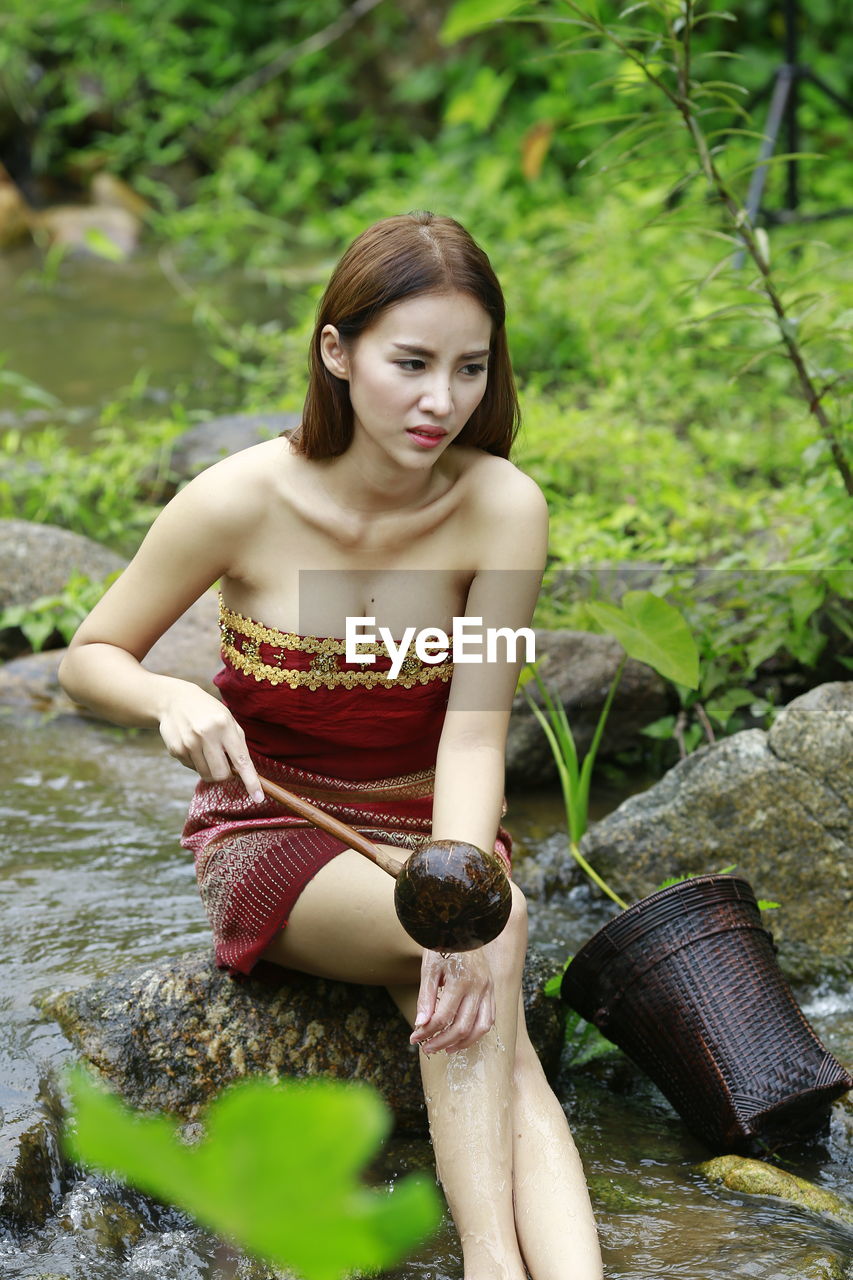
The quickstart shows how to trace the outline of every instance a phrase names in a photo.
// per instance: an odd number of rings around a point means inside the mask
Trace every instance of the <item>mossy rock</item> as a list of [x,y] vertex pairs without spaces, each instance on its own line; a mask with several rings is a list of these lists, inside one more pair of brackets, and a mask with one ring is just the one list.
[[[145,1110],[161,1110],[193,1122],[223,1086],[252,1073],[272,1078],[317,1076],[365,1080],[378,1089],[395,1116],[399,1132],[423,1132],[427,1128],[417,1048],[410,1044],[406,1024],[384,988],[336,982],[261,964],[251,979],[237,982],[218,970],[207,949],[154,964],[124,969],[90,987],[49,997],[42,1004],[88,1063],[132,1106]],[[534,950],[528,954],[522,991],[530,1036],[548,1074],[558,1071],[564,1022],[561,1004],[544,996],[542,987],[553,966]]]
[[818,1216],[830,1218],[853,1227],[853,1202],[835,1193],[763,1161],[732,1155],[724,1155],[698,1165],[698,1171],[710,1181],[723,1184],[729,1189],[752,1195],[769,1196],[778,1198]]

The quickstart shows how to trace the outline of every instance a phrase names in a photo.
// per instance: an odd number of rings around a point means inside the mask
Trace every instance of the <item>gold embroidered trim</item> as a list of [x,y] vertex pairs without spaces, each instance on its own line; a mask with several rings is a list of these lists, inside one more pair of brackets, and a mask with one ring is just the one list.
[[[350,689],[357,687],[372,688],[376,686],[410,688],[439,680],[445,683],[452,678],[453,663],[424,664],[410,652],[403,660],[399,675],[392,679],[386,671],[340,669],[338,659],[346,654],[346,642],[340,639],[302,636],[268,627],[229,609],[220,598],[220,624],[222,656],[236,669],[260,682],[265,680],[274,685],[287,684],[289,688],[306,687],[310,689],[343,687]],[[313,654],[308,670],[287,668],[286,650]],[[390,658],[385,644],[359,644],[362,652]],[[260,654],[261,643],[275,650],[272,663],[262,661]]]
[[[310,800],[325,802],[339,806],[352,802],[360,804],[378,801],[390,802],[431,796],[434,789],[434,770],[425,770],[410,775],[382,780],[373,784],[359,784],[357,788],[335,789],[313,787],[291,781],[287,783],[288,788],[296,794]],[[357,817],[361,811],[353,808],[350,812]]]

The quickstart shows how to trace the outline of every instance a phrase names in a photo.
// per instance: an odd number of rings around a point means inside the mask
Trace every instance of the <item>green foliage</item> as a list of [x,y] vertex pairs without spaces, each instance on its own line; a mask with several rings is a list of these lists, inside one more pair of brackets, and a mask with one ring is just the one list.
[[578,1068],[603,1057],[607,1057],[620,1052],[619,1048],[602,1034],[595,1025],[587,1021],[575,1011],[570,1010],[566,1016],[565,1039],[565,1053],[570,1067]]
[[116,572],[102,580],[93,580],[85,575],[77,573],[72,574],[62,591],[53,595],[43,596],[25,604],[10,606],[0,612],[0,631],[15,628],[22,632],[32,651],[39,652],[53,636],[58,636],[63,646],[67,645],[80,624],[99,600],[109,585],[120,575]]
[[[516,459],[544,487],[551,508],[551,587],[539,602],[539,625],[593,626],[592,613],[571,579],[600,565],[659,566],[652,590],[678,603],[699,645],[703,680],[695,694],[682,690],[681,742],[689,749],[705,736],[698,709],[724,733],[774,715],[786,666],[853,657],[849,618],[849,503],[785,351],[785,332],[793,334],[842,438],[849,440],[849,347],[853,317],[853,260],[845,221],[755,228],[787,311],[781,328],[766,313],[758,266],[734,267],[740,240],[698,163],[688,133],[644,71],[678,90],[679,6],[658,0],[625,14],[615,0],[588,5],[585,20],[555,0],[378,5],[347,27],[353,7],[341,0],[307,6],[286,0],[251,8],[210,0],[142,0],[130,7],[50,0],[35,12],[26,0],[8,0],[0,19],[0,96],[20,122],[19,136],[33,171],[84,183],[99,167],[121,172],[153,201],[152,232],[171,243],[161,260],[177,288],[191,299],[236,404],[301,404],[307,335],[322,281],[342,247],[371,220],[403,209],[428,206],[460,217],[486,246],[507,290],[514,364],[522,384],[526,425]],[[76,457],[59,431],[10,433],[0,456],[0,513],[59,523],[131,552],[157,508],[157,486],[140,479],[154,454],[163,472],[173,423],[98,439],[88,458]],[[690,87],[716,163],[740,200],[756,159],[766,106],[748,102],[780,62],[781,17],[755,0],[708,0],[692,7]],[[805,212],[815,214],[848,201],[853,159],[839,144],[849,124],[834,102],[803,84],[800,113],[806,149],[825,157],[800,162]],[[222,316],[205,294],[204,273],[238,261],[252,279],[292,293],[297,319],[290,330]],[[828,0],[815,0],[801,31],[804,60],[832,85],[853,57],[853,30]],[[0,388],[24,408],[46,402],[9,370],[0,370]],[[785,165],[769,166],[768,205],[780,205]],[[675,717],[650,729],[664,749],[677,726]],[[47,258],[46,277],[62,287],[61,252]],[[604,36],[580,22],[602,22]]]
[[273,1082],[262,1079],[245,1080],[224,1090],[204,1113],[204,1140],[190,1147],[181,1138],[178,1123],[166,1117],[135,1114],[77,1070],[69,1080],[77,1129],[65,1136],[75,1159],[114,1174],[149,1194],[178,1206],[209,1228],[239,1244],[256,1257],[296,1271],[307,1280],[337,1280],[356,1269],[379,1269],[394,1265],[435,1229],[440,1217],[439,1199],[430,1179],[412,1174],[394,1184],[393,1193],[370,1190],[358,1176],[391,1128],[388,1110],[370,1086],[328,1080]]
[[590,606],[590,611],[603,630],[611,632],[619,641],[625,651],[607,694],[589,749],[581,764],[563,703],[549,692],[535,666],[531,669],[545,708],[539,706],[530,693],[529,680],[522,683],[529,706],[546,736],[558,769],[568,825],[570,853],[586,875],[622,909],[627,905],[595,871],[580,852],[579,843],[587,828],[590,788],[595,761],[611,706],[628,656],[646,663],[661,674],[694,689],[699,679],[697,650],[687,626],[676,608],[647,591],[626,592],[619,607],[601,604]]
[[[593,1024],[588,1022],[574,1010],[570,1009],[566,1011],[564,1030],[564,1055],[569,1066],[573,1068],[581,1067],[599,1058],[620,1052],[617,1046],[606,1038]],[[547,998],[560,999],[563,978],[566,970],[573,959],[571,955],[565,961],[561,970],[546,981],[543,987],[543,993]]]
[[39,431],[8,430],[0,443],[0,518],[14,518],[57,525],[129,554],[134,552],[159,508],[158,496],[167,473],[170,442],[186,424],[169,421],[121,426],[113,420],[97,430],[92,448],[87,454],[69,444],[61,427],[47,427]]
[[519,0],[459,0],[454,5],[443,26],[440,34],[442,41],[449,44],[466,37],[486,26],[507,16],[521,7]]

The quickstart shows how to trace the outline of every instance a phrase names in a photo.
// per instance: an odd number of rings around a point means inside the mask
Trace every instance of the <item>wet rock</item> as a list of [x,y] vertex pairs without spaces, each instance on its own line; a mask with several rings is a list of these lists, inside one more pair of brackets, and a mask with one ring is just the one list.
[[[126,969],[84,990],[52,996],[43,1005],[82,1056],[135,1108],[166,1111],[193,1121],[223,1085],[252,1073],[273,1077],[322,1075],[367,1081],[378,1088],[395,1115],[401,1132],[422,1132],[426,1122],[416,1047],[410,1046],[405,1022],[384,989],[327,981],[263,964],[258,977],[238,982],[217,971],[209,952],[200,950],[157,965]],[[541,995],[542,966],[534,954],[529,963],[524,989],[531,1036],[547,1070],[557,1070],[562,1036],[562,1018],[557,1003]]]
[[[612,637],[566,630],[536,630],[536,654],[542,680],[565,707],[580,756],[589,749],[601,709],[623,654],[622,646]],[[626,663],[601,742],[602,755],[614,754],[632,745],[642,728],[671,710],[670,695],[664,681],[647,665],[631,660]],[[558,778],[550,747],[522,692],[514,700],[507,746],[507,782],[509,786],[540,785]],[[534,685],[528,686],[539,704],[542,697]]]
[[608,1214],[629,1213],[640,1213],[661,1207],[662,1203],[660,1199],[654,1199],[644,1192],[641,1177],[626,1175],[618,1180],[604,1174],[588,1176],[587,1183],[595,1210],[604,1209]]
[[798,980],[849,973],[853,954],[853,872],[849,856],[853,833],[849,780],[853,771],[853,682],[822,685],[797,698],[782,711],[769,733],[751,729],[693,753],[650,789],[630,798],[586,833],[580,849],[596,869],[629,901],[651,893],[664,878],[718,871],[733,864],[758,895],[782,903],[769,922],[780,949],[780,961],[789,977]]
[[231,454],[295,429],[301,421],[301,414],[289,412],[272,412],[225,415],[207,420],[189,429],[178,437],[173,446],[170,461],[171,492],[214,463]]
[[800,1269],[799,1273],[803,1280],[849,1280],[849,1272],[845,1266],[844,1260],[836,1255],[830,1256],[822,1253],[818,1250],[811,1250],[800,1259],[799,1265]]
[[52,1083],[18,1061],[11,1076],[15,1086],[3,1084],[0,1101],[0,1227],[24,1230],[40,1227],[54,1208],[62,1191],[64,1164],[60,1151],[61,1105]]
[[[20,520],[0,519],[0,610],[19,605],[27,605],[44,596],[52,596],[62,592],[73,575],[80,574],[94,581],[100,581],[125,566],[126,561],[111,550],[87,538],[55,526]],[[0,658],[8,658],[27,650],[29,646],[17,628],[8,628],[0,632]]]
[[763,1161],[734,1155],[718,1156],[699,1165],[697,1170],[710,1181],[724,1184],[728,1189],[756,1195],[777,1197],[819,1216],[829,1217],[853,1227],[853,1203],[844,1197]]
[[138,219],[144,219],[151,211],[151,205],[141,197],[123,180],[112,174],[103,171],[94,175],[90,187],[90,199],[94,206],[124,209]]
[[144,1234],[147,1224],[143,1215],[119,1196],[107,1193],[96,1185],[81,1182],[71,1190],[58,1217],[58,1227],[78,1237],[87,1237],[99,1254],[110,1253],[119,1257],[124,1255],[128,1246],[137,1243]]
[[553,1081],[559,1071],[564,1035],[564,1010],[553,1008],[558,1002],[543,995],[544,983],[554,975],[554,962],[532,945],[528,949],[522,982],[522,990],[525,1012],[525,1020],[530,1037],[548,1078]]
[[799,1275],[802,1280],[848,1280],[849,1274],[845,1267],[843,1260],[837,1256],[830,1256],[818,1250],[810,1250],[799,1260]]
[[62,649],[21,656],[0,666],[0,713],[10,714],[18,710],[28,710],[43,716],[78,715],[80,710],[66,695],[59,684],[57,671],[66,650]]

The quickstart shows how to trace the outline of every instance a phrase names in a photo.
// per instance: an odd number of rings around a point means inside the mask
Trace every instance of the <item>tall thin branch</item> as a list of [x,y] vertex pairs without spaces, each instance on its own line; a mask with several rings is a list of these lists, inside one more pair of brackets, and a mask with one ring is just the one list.
[[664,95],[681,117],[690,135],[705,179],[725,210],[745,250],[752,259],[759,273],[761,289],[773,312],[785,351],[792,364],[809,411],[815,418],[848,494],[853,498],[853,470],[822,402],[827,389],[817,387],[810,374],[795,333],[795,327],[774,281],[770,266],[759,243],[745,207],[738,201],[717,167],[694,108],[690,82],[690,40],[693,26],[694,0],[686,0],[680,35],[667,20],[674,48],[682,53],[676,62],[677,89],[672,89],[663,78],[650,69],[644,57],[612,29],[573,0],[562,0],[567,8],[581,19],[582,24],[608,42],[640,69],[648,82]]

